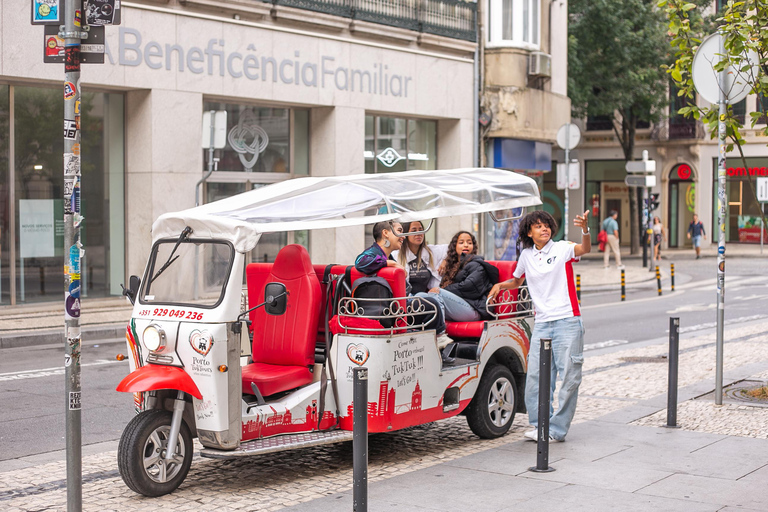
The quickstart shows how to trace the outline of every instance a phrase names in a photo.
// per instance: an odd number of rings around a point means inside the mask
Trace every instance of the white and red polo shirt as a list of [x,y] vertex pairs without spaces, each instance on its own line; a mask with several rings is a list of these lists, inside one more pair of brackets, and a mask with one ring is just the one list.
[[579,260],[574,253],[575,243],[568,241],[562,241],[554,242],[550,239],[540,251],[535,247],[523,249],[513,274],[514,278],[526,277],[528,288],[535,309],[535,321],[540,322],[552,321],[581,315],[576,293],[572,263]]

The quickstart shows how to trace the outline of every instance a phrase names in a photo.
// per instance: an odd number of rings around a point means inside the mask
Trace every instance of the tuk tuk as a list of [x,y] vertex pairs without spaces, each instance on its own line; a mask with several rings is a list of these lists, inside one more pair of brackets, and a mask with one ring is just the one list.
[[[436,330],[428,328],[436,312],[429,302],[407,297],[404,269],[390,266],[378,272],[393,289],[383,308],[371,308],[364,298],[351,297],[350,282],[361,276],[352,266],[313,262],[304,246],[292,244],[281,249],[272,263],[246,261],[262,234],[363,225],[388,220],[403,222],[488,212],[495,221],[512,220],[511,211],[541,204],[536,183],[527,176],[487,167],[441,171],[412,171],[386,174],[296,178],[184,211],[161,215],[153,225],[153,243],[143,277],[132,276],[125,294],[135,306],[126,333],[130,370],[116,390],[133,393],[137,415],[127,424],[118,446],[118,467],[123,480],[134,492],[155,497],[174,491],[185,479],[192,461],[194,436],[202,443],[201,457],[232,458],[352,440],[353,368],[368,367],[368,432],[388,432],[463,414],[473,432],[484,439],[506,434],[517,411],[525,411],[522,397],[533,317],[525,288],[510,292],[486,305],[491,321],[447,322],[453,357],[445,361],[437,345]],[[500,280],[510,279],[516,262],[489,261],[499,269]]]

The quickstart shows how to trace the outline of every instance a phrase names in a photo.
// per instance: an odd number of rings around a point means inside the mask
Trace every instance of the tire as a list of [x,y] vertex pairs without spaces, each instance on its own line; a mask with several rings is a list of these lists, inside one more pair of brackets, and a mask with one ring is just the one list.
[[160,410],[143,411],[131,420],[126,427],[121,437],[118,448],[118,466],[121,476],[128,487],[139,494],[150,497],[161,496],[172,492],[183,482],[190,468],[193,450],[192,437],[186,423],[182,421],[178,438],[174,462],[166,465],[164,459],[172,416],[172,412]]
[[507,433],[513,422],[515,414],[517,395],[514,376],[506,366],[496,364],[487,366],[482,376],[475,395],[466,410],[467,421],[472,432],[481,438],[490,439],[499,437]]

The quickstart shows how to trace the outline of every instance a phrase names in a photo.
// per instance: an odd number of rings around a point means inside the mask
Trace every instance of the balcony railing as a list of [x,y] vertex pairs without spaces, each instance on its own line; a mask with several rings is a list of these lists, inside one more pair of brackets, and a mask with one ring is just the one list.
[[679,117],[673,117],[675,118],[663,120],[654,125],[651,131],[651,139],[661,141],[687,139],[702,139],[706,133],[702,122],[694,119],[690,119]]
[[477,3],[459,0],[263,0],[268,3],[303,9],[406,29],[475,42],[476,41]]

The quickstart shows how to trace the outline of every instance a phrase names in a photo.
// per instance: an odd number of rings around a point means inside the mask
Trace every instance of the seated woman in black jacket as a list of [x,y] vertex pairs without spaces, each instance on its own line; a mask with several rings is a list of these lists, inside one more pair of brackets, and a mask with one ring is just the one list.
[[477,243],[475,238],[470,232],[460,231],[452,239],[448,247],[448,252],[441,270],[442,278],[439,288],[434,288],[429,291],[437,294],[444,311],[445,319],[449,321],[465,322],[491,318],[486,311],[485,303],[489,292],[499,278],[499,273],[497,268],[484,261],[482,257],[477,254]]

